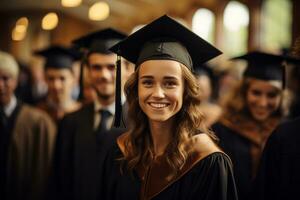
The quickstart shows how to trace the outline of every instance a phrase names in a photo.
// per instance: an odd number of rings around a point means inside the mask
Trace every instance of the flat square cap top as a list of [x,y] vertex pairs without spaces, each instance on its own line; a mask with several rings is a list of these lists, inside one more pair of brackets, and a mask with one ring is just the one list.
[[276,80],[283,81],[284,79],[283,74],[284,76],[284,70],[283,63],[284,61],[292,63],[299,63],[300,61],[300,60],[297,59],[292,57],[267,53],[257,51],[253,51],[244,55],[232,58],[232,60],[239,60],[239,59],[247,61],[247,67],[244,73],[245,78],[246,77],[251,77],[263,80]]
[[37,55],[41,56],[45,58],[45,68],[53,68],[58,69],[71,68],[74,61],[80,59],[80,53],[74,49],[56,45],[55,46],[51,46],[47,48],[40,50],[34,52],[35,55]]
[[193,65],[200,65],[221,54],[221,52],[213,46],[185,27],[176,21],[166,15],[164,15],[129,36],[111,48],[112,51],[123,57],[131,62],[136,64],[136,66],[147,60],[151,60],[166,59],[178,61],[186,66],[193,71]]
[[73,44],[79,48],[87,50],[89,53],[96,52],[106,54],[108,54],[113,53],[108,49],[110,48],[118,42],[126,37],[127,35],[117,30],[111,28],[107,28],[99,31],[94,32],[77,39],[72,41]]

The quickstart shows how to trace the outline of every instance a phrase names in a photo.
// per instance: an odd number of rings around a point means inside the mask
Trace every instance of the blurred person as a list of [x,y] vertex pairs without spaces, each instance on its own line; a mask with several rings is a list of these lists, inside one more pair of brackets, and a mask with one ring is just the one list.
[[216,122],[219,118],[221,114],[222,110],[220,106],[213,100],[213,94],[215,87],[214,83],[216,79],[215,78],[213,70],[208,66],[204,65],[203,66],[199,66],[195,67],[194,73],[196,77],[200,87],[201,95],[201,102],[200,106],[201,108],[201,112],[204,114],[205,120],[206,125],[209,127]]
[[162,16],[131,35],[114,46],[112,50],[135,64],[136,68],[134,73],[126,83],[125,90],[129,106],[130,129],[117,138],[106,157],[102,174],[101,194],[99,199],[119,200],[124,199],[156,199],[183,200],[196,199],[233,200],[237,199],[236,191],[229,157],[220,150],[215,143],[213,134],[208,131],[204,123],[198,107],[200,103],[199,94],[199,87],[195,77],[192,73],[194,67],[219,55],[221,52],[175,21],[167,16]]
[[239,193],[239,199],[243,200],[248,196],[251,188],[251,182],[255,176],[263,148],[268,137],[286,115],[286,108],[284,108],[284,72],[283,61],[292,61],[293,59],[277,55],[269,54],[261,52],[251,52],[242,56],[234,58],[234,60],[238,59],[247,61],[247,66],[244,72],[242,80],[232,92],[223,108],[223,113],[218,123],[214,124],[213,128],[220,140],[220,145],[223,149],[231,158],[233,162],[233,167],[236,179],[237,188]]
[[[298,199],[300,195],[299,185],[300,187],[300,174],[299,170],[300,166],[300,150],[299,146],[300,140],[299,134],[300,126],[300,119],[299,117],[283,123],[273,132],[267,142],[263,153],[259,170],[256,178],[254,182],[254,188],[249,199],[264,200]],[[293,63],[300,67],[300,36],[294,46],[294,55],[299,59]]]
[[81,107],[80,103],[72,98],[72,92],[75,87],[76,79],[73,69],[73,65],[75,61],[79,58],[79,53],[74,50],[65,47],[59,46],[51,46],[47,48],[35,52],[36,55],[43,56],[45,59],[45,63],[44,67],[45,73],[45,77],[47,85],[48,90],[46,98],[43,101],[39,102],[37,106],[41,109],[47,112],[52,118],[57,125],[65,114],[73,112],[77,110]]
[[15,199],[18,200],[32,200],[43,199],[47,183],[50,170],[56,133],[55,125],[47,114],[28,105],[18,100],[14,94],[16,89],[19,72],[18,65],[13,57],[9,54],[4,52],[0,52],[0,131],[0,149],[0,199],[7,200]]
[[[99,172],[101,167],[101,163],[105,150],[107,138],[114,134],[108,132],[112,129],[115,112],[115,87],[116,67],[115,63],[117,55],[108,50],[110,47],[121,39],[125,37],[126,35],[116,30],[108,28],[84,36],[72,42],[85,51],[83,67],[85,67],[92,87],[96,95],[96,99],[92,102],[83,106],[80,110],[65,116],[60,126],[58,136],[56,150],[54,182],[58,196],[54,198],[65,199],[97,199],[99,188]],[[122,71],[122,76],[127,77],[128,72],[125,66]],[[126,101],[123,98],[123,103]]]

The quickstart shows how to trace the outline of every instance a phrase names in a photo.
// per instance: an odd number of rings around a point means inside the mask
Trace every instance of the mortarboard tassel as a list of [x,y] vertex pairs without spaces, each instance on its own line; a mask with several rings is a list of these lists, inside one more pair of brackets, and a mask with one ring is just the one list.
[[83,72],[84,74],[84,66],[85,56],[83,56],[80,63],[80,73],[79,82],[80,86],[79,97],[78,96],[79,101],[83,101],[84,99],[84,76]]
[[114,126],[116,127],[120,127],[121,120],[122,114],[122,110],[121,93],[121,89],[122,91],[121,84],[121,56],[117,55],[116,68],[116,83],[115,100],[115,117]]
[[80,88],[78,100],[82,102],[83,100],[84,102],[84,65],[85,65],[87,61],[87,57],[88,51],[87,51],[83,49],[81,49],[82,53],[82,55],[80,65],[80,75],[79,80]]

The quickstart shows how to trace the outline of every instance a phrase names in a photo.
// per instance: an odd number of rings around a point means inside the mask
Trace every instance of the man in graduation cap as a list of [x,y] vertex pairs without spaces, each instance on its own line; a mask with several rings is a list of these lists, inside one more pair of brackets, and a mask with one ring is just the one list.
[[[109,28],[82,37],[72,42],[85,51],[83,64],[89,74],[91,84],[97,95],[96,100],[92,103],[83,106],[80,110],[65,117],[62,122],[59,130],[57,144],[55,164],[55,170],[56,181],[55,185],[61,198],[68,199],[96,199],[99,188],[99,173],[101,165],[101,160],[104,154],[105,143],[114,135],[110,130],[113,125],[115,110],[115,86],[116,68],[115,64],[117,56],[107,49],[126,36],[124,34]],[[125,81],[128,76],[128,68],[125,67],[122,74]]]
[[58,124],[65,114],[73,112],[80,108],[81,104],[72,98],[72,92],[75,87],[76,80],[74,72],[73,67],[74,62],[79,59],[79,52],[77,52],[73,49],[60,46],[52,46],[34,53],[37,55],[43,56],[45,59],[44,72],[45,70],[45,77],[48,88],[46,99],[39,103],[37,106],[47,112],[57,124]]
[[14,94],[17,84],[19,69],[18,65],[14,58],[9,54],[4,52],[0,52],[0,199],[5,200],[9,200],[13,199],[20,200],[32,200],[43,199],[52,160],[52,156],[56,133],[55,125],[49,116],[44,112],[23,103],[16,98]]
[[[300,127],[300,118],[298,118],[282,123],[271,135],[267,142],[263,153],[259,170],[256,178],[254,182],[254,188],[249,199],[264,200],[298,199],[300,196],[300,148],[299,146],[300,142],[300,137],[299,133]],[[300,36],[295,45],[295,49],[294,56],[299,59],[292,63],[299,67],[300,61]]]
[[236,179],[237,187],[239,194],[239,199],[247,199],[252,186],[252,181],[256,174],[263,149],[268,138],[271,134],[285,116],[283,92],[285,87],[285,83],[284,62],[295,62],[294,58],[280,55],[276,55],[263,52],[254,51],[232,59],[237,60],[243,60],[247,62],[247,65],[240,83],[232,92],[223,108],[223,113],[217,124],[213,125],[213,129],[220,140],[220,145],[223,149],[231,158],[233,162],[233,167]]

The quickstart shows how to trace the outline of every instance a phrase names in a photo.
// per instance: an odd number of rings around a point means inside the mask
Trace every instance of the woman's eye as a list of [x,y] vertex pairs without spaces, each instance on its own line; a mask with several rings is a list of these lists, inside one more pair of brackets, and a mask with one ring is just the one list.
[[143,80],[142,83],[144,86],[151,86],[153,84],[151,80]]
[[260,91],[256,90],[252,90],[251,93],[256,96],[260,96],[262,93]]
[[169,81],[165,83],[165,86],[168,87],[174,87],[178,84],[177,83],[173,81]]
[[274,98],[278,96],[280,94],[277,92],[271,92],[266,95],[270,98]]

